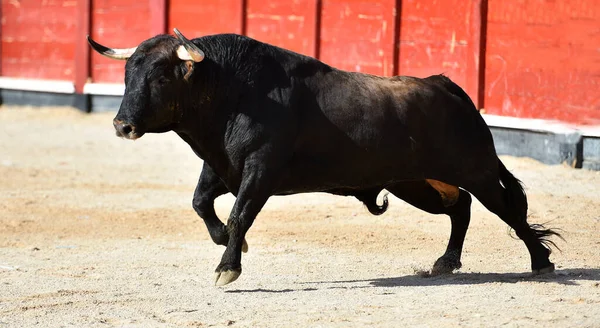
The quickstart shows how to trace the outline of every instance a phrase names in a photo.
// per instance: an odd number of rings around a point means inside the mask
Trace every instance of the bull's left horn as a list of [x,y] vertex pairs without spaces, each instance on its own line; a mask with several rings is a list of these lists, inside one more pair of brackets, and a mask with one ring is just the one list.
[[95,51],[104,56],[114,59],[122,60],[126,60],[136,51],[137,47],[121,49],[114,48],[109,48],[102,45],[96,42],[88,35],[87,38],[88,42]]
[[180,46],[177,50],[177,54],[180,59],[185,60],[192,60],[195,62],[200,62],[205,58],[204,52],[200,49],[183,35],[177,28],[174,28],[174,32],[179,40],[183,43],[184,50]]

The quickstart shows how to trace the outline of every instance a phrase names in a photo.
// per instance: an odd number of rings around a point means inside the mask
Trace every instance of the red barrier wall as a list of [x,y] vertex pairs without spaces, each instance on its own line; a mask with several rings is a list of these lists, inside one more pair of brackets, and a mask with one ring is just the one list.
[[[148,1],[97,0],[92,0],[91,15],[91,38],[110,45],[111,47],[122,48],[134,47],[142,41],[152,36],[150,25],[150,7]],[[91,77],[94,82],[122,82],[124,75],[123,69],[124,62],[108,59],[92,51],[91,60]]]
[[513,1],[489,0],[486,55],[485,97],[484,101],[486,112],[496,114],[510,116],[555,119],[559,119],[572,122],[600,124],[600,2],[584,0],[556,1],[533,0],[527,1]]
[[317,0],[247,0],[246,19],[246,34],[250,37],[300,53],[311,56],[316,56],[316,36],[317,4]]
[[74,81],[77,92],[82,92],[85,81],[116,83],[123,82],[123,62],[109,60],[94,53],[88,54],[83,36],[88,33],[100,42],[115,47],[131,47],[156,34],[170,32],[175,26],[190,38],[223,32],[238,33],[317,58],[338,68],[388,76],[396,74],[420,76],[443,73],[465,88],[476,104],[488,113],[511,116],[554,119],[583,124],[600,124],[600,52],[600,3],[586,0],[560,1],[536,0],[523,1],[479,0],[206,0],[148,0],[135,2],[116,0],[1,0],[2,24],[0,50],[0,75],[11,77]]
[[168,3],[168,32],[172,33],[173,28],[177,28],[189,38],[193,38],[211,34],[224,33],[243,33],[243,5],[244,1],[240,0],[170,0]]
[[320,37],[319,42],[321,60],[338,68],[353,71],[359,71],[373,74],[391,76],[394,72],[394,49],[395,9],[396,1],[390,0],[371,1],[367,0],[322,0]]
[[0,71],[2,76],[13,77],[39,79],[70,80],[74,79],[74,56],[75,42],[74,37],[77,22],[76,9],[76,2],[65,0],[50,0],[46,1],[34,0],[9,1],[2,0],[0,4],[1,20]]
[[402,2],[400,28],[400,53],[399,70],[401,75],[411,75],[420,77],[443,73],[460,85],[466,85],[466,72],[468,57],[469,27],[470,2],[463,0],[449,0],[442,2],[431,0],[407,0]]

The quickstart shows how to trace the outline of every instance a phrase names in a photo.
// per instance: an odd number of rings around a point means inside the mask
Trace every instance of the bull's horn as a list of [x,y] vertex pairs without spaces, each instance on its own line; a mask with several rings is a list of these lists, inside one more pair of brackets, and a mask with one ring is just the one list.
[[177,54],[180,59],[185,60],[192,60],[195,62],[200,62],[205,58],[204,52],[200,49],[183,35],[177,28],[174,28],[174,32],[179,40],[183,43],[183,49],[181,45],[177,50]]
[[94,50],[102,55],[113,59],[124,60],[128,59],[136,51],[137,47],[132,48],[120,49],[115,49],[106,47],[96,42],[88,35],[87,38],[88,42]]

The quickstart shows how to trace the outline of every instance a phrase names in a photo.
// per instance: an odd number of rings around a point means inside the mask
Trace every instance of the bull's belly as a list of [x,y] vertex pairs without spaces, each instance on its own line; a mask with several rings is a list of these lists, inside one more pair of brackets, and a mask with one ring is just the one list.
[[395,163],[379,163],[371,161],[354,163],[347,163],[338,165],[326,166],[308,162],[301,162],[289,168],[282,178],[276,189],[276,194],[289,194],[309,192],[319,192],[337,189],[361,190],[371,188],[382,187],[401,181],[416,180],[420,180],[424,178],[423,172],[408,163],[399,164]]

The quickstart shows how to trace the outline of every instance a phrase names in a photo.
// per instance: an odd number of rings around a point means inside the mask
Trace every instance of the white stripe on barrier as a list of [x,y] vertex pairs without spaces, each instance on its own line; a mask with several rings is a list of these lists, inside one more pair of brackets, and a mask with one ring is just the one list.
[[571,124],[553,120],[510,117],[487,114],[482,114],[482,115],[488,126],[493,127],[532,131],[553,133],[558,134],[568,134],[577,133],[584,136],[595,137],[600,137],[600,125],[581,125]]
[[99,95],[116,96],[123,96],[125,88],[124,84],[110,83],[87,83],[84,85],[83,92],[85,94]]
[[71,81],[57,80],[50,80],[28,79],[5,77],[0,77],[0,89],[4,89],[28,91],[40,92],[63,93],[74,93],[75,91],[74,85]]

